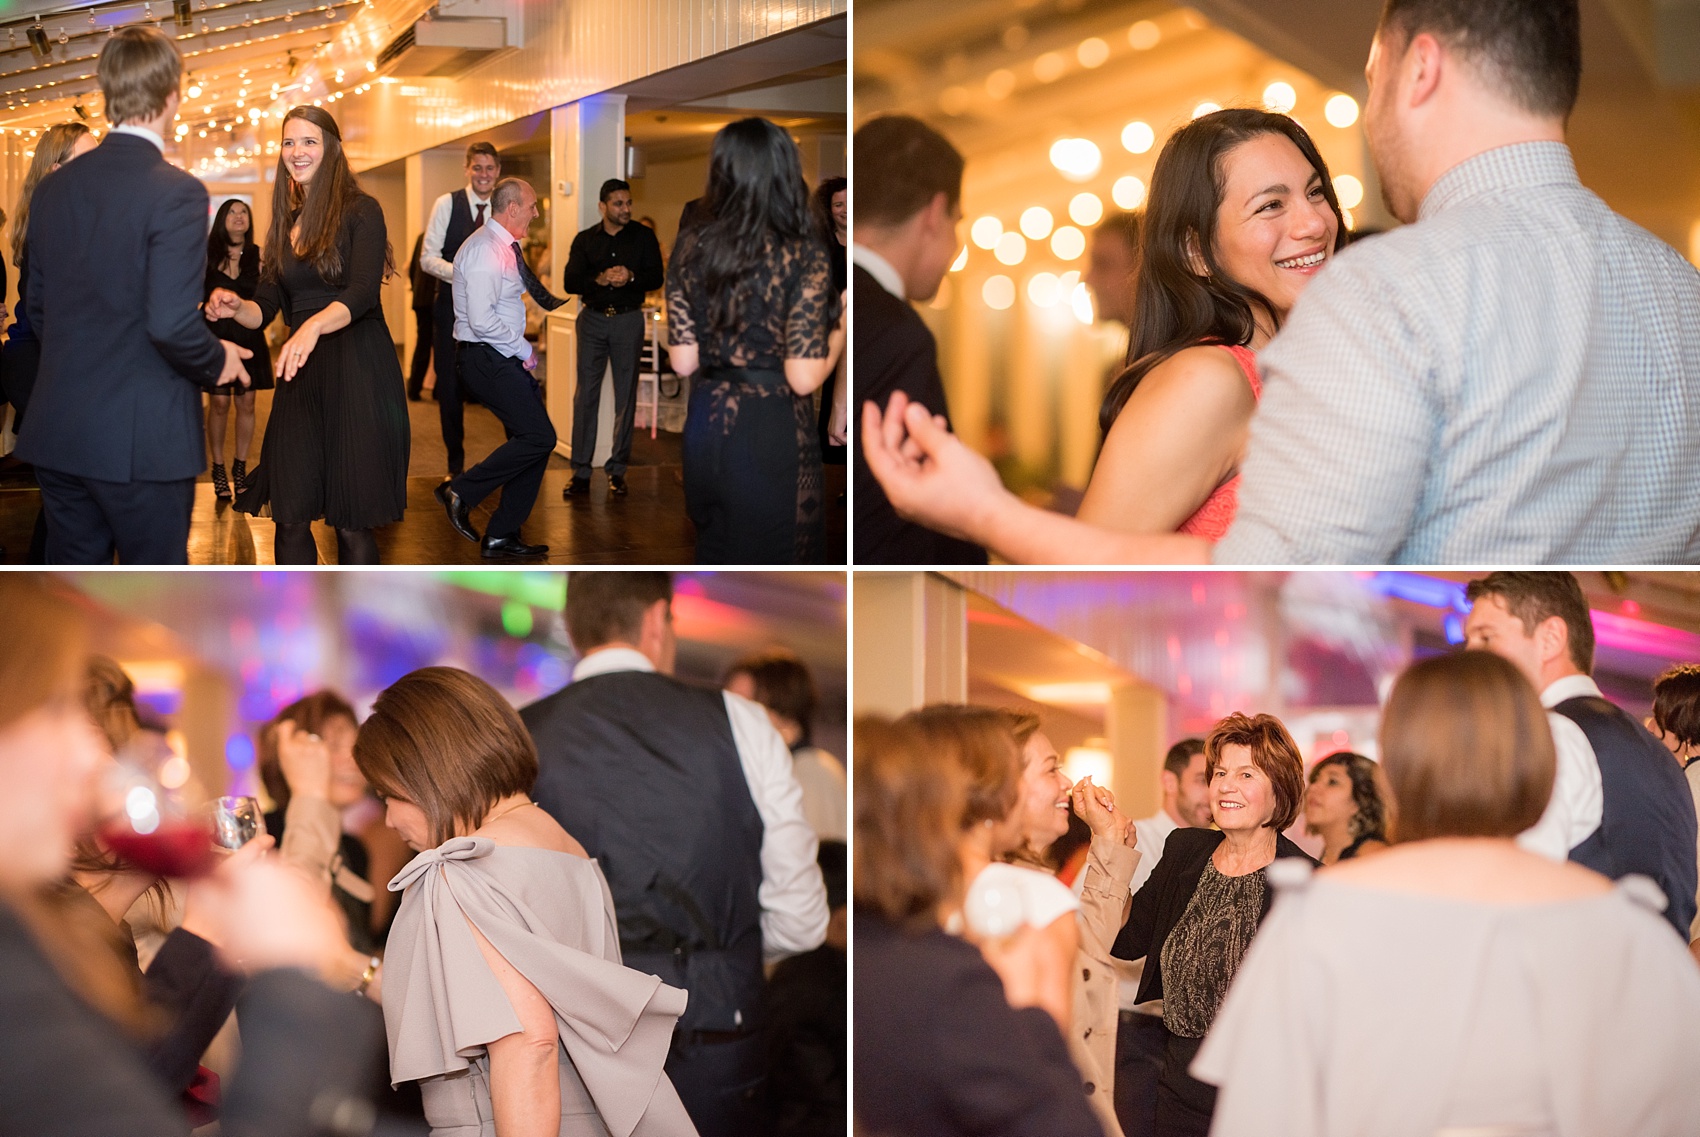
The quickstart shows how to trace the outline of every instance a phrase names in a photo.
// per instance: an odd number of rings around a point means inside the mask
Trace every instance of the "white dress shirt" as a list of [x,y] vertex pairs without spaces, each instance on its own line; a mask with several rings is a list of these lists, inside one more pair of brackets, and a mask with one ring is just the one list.
[[[824,883],[817,863],[818,841],[803,812],[802,790],[793,773],[791,753],[761,705],[729,692],[722,692],[741,766],[764,828],[760,854],[762,880],[758,890],[765,957],[770,962],[787,955],[813,950],[824,941],[830,916]],[[652,662],[635,648],[609,647],[592,651],[575,664],[574,682],[600,675],[628,671],[655,672]]]
[[110,134],[128,134],[144,138],[153,143],[160,152],[164,153],[165,145],[162,137],[153,131],[146,128],[128,123],[123,123],[111,128]]
[[1557,754],[1557,765],[1551,800],[1537,824],[1517,837],[1520,847],[1558,862],[1566,860],[1570,851],[1599,829],[1603,815],[1603,786],[1598,760],[1583,730],[1572,720],[1549,709],[1564,701],[1580,696],[1602,697],[1599,688],[1588,675],[1570,675],[1553,682],[1541,692],[1542,706],[1549,708],[1548,717]]
[[854,265],[862,268],[884,288],[894,296],[901,300],[907,300],[905,285],[901,275],[883,256],[860,244],[853,244],[851,250],[852,261]]
[[799,748],[793,752],[793,772],[802,788],[804,813],[819,840],[848,842],[848,799],[847,776],[843,764],[828,751],[811,745]]
[[517,238],[492,218],[468,237],[455,256],[453,274],[456,285],[453,290],[454,336],[458,342],[483,343],[511,359],[528,360],[534,350],[524,337],[526,318],[524,303],[525,292],[513,246]]
[[456,194],[463,194],[469,205],[469,212],[476,222],[478,205],[484,205],[486,224],[492,213],[490,198],[479,198],[469,186],[438,197],[426,227],[421,253],[421,266],[426,272],[444,282],[454,283],[453,265],[442,255],[452,208],[452,200]]

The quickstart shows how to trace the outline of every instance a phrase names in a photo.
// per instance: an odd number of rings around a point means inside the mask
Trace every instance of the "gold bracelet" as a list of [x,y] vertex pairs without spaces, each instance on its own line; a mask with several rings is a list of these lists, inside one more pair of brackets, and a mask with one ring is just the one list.
[[378,955],[372,955],[369,960],[361,976],[358,986],[354,989],[353,993],[360,997],[365,995],[382,961]]

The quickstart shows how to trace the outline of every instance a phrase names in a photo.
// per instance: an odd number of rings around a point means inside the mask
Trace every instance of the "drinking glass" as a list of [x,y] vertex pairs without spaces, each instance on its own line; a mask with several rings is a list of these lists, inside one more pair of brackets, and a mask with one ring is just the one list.
[[239,849],[263,832],[263,820],[259,802],[256,798],[247,796],[224,796],[214,800],[209,807],[212,827],[213,840],[218,846],[232,850]]

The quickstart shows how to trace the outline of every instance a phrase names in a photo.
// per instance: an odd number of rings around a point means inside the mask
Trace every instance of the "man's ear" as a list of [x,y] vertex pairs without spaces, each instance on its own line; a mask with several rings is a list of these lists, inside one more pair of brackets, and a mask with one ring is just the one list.
[[1561,616],[1550,616],[1541,622],[1536,631],[1536,638],[1540,648],[1542,661],[1558,658],[1569,659],[1569,628]]
[[1412,38],[1400,62],[1399,72],[1402,80],[1409,84],[1405,99],[1406,105],[1413,108],[1423,105],[1433,97],[1445,72],[1453,61],[1436,37],[1428,33],[1419,33]]

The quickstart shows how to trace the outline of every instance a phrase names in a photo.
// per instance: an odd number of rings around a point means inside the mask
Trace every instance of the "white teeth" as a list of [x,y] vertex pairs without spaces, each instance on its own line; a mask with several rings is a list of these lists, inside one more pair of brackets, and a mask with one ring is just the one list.
[[1310,255],[1277,262],[1278,267],[1287,268],[1296,268],[1309,267],[1320,263],[1326,259],[1326,251],[1320,251]]

